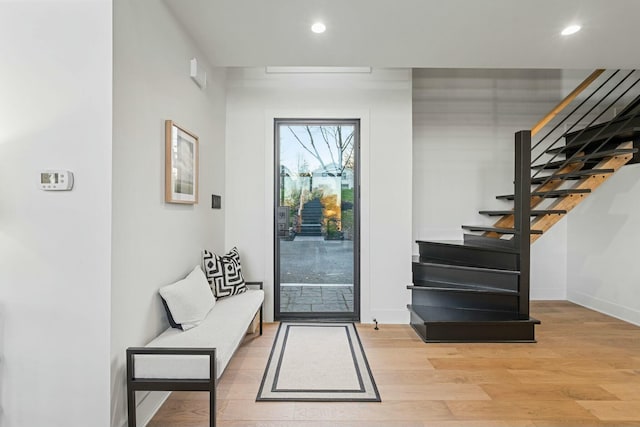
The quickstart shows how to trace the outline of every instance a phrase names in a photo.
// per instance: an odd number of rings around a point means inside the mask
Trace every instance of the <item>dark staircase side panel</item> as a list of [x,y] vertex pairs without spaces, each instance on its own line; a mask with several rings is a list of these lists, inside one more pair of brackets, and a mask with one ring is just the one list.
[[[458,342],[535,342],[535,326],[539,321],[532,319],[511,319],[483,320],[479,319],[475,320],[425,321],[421,315],[424,311],[428,311],[434,307],[410,307],[411,319],[410,324],[425,343]],[[452,313],[452,318],[465,317],[456,313]]]
[[460,288],[448,287],[444,286],[435,288],[418,286],[410,287],[412,294],[411,304],[414,306],[428,306],[460,308],[512,312],[514,307],[517,307],[518,301],[518,294],[515,292],[495,292],[480,290],[471,291]]
[[436,262],[441,261],[445,263],[450,262],[454,262],[459,265],[509,270],[518,270],[518,258],[516,253],[510,248],[489,248],[478,246],[466,245],[462,242],[441,242],[419,241],[415,242],[419,245],[420,261],[427,262],[431,261]]
[[462,283],[470,285],[474,285],[485,286],[512,291],[518,291],[518,281],[519,277],[518,273],[514,271],[452,265],[431,263],[413,262],[413,279],[414,283],[421,281],[435,281],[457,283]]
[[440,242],[418,241],[421,254],[413,259],[413,285],[407,287],[412,293],[411,303],[408,307],[411,314],[411,325],[424,342],[535,342],[534,326],[538,321],[520,313],[521,306],[519,256],[515,251],[513,242],[505,241],[503,246],[486,247],[466,242]]

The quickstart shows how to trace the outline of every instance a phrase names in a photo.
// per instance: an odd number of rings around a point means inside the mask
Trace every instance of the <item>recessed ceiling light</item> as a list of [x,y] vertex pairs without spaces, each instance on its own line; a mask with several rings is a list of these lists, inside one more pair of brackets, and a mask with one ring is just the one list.
[[318,34],[323,33],[325,32],[326,28],[325,24],[324,24],[321,22],[317,22],[312,25],[311,29],[313,32]]
[[573,34],[578,32],[579,30],[580,32],[581,26],[579,25],[571,25],[565,28],[561,31],[561,35],[565,36]]

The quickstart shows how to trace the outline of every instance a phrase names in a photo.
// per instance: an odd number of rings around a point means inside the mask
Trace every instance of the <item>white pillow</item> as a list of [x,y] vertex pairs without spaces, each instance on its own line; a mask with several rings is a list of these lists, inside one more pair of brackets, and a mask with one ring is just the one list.
[[197,265],[189,275],[184,279],[169,285],[162,287],[159,291],[167,306],[176,324],[180,324],[183,330],[191,329],[201,323],[215,304],[215,299],[207,280],[199,265]]

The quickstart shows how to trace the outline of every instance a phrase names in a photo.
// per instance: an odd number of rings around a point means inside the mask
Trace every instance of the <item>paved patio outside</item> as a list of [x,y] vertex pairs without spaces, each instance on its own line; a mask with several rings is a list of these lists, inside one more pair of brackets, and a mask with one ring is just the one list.
[[280,304],[281,312],[353,312],[353,286],[333,286],[311,285],[281,285]]
[[353,312],[353,241],[343,240],[326,241],[320,237],[298,237],[292,241],[280,241],[280,276],[281,280],[280,295],[280,312]]

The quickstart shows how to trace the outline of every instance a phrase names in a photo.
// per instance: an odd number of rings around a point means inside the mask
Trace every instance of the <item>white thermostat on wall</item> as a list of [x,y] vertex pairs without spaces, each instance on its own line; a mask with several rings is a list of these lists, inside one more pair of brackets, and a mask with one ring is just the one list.
[[72,171],[62,170],[48,170],[40,172],[40,189],[47,191],[67,191],[73,189],[74,177]]

